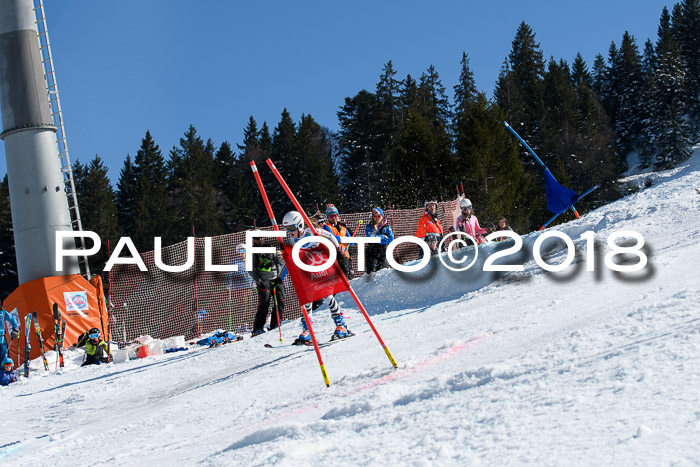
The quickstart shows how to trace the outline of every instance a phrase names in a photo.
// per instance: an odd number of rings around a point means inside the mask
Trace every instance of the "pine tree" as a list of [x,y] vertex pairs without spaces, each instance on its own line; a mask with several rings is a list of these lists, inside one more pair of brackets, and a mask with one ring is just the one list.
[[[504,110],[507,119],[513,127],[518,127],[522,137],[526,139],[536,152],[542,143],[539,129],[540,121],[544,113],[543,104],[543,84],[544,66],[543,55],[539,44],[535,40],[535,35],[530,26],[523,21],[516,32],[509,55],[499,77],[494,94],[499,107]],[[529,161],[525,164],[532,166],[535,162]]]
[[[117,185],[117,203],[119,223],[123,231],[124,235],[131,237],[136,232],[135,211],[135,194],[137,185],[134,173],[134,169],[130,155],[127,155],[125,159],[122,167]],[[76,171],[74,167],[74,178]]]
[[592,77],[593,81],[592,87],[593,91],[597,94],[599,99],[603,101],[607,98],[609,93],[608,70],[604,57],[600,54],[597,54],[594,61]]
[[454,110],[456,115],[459,115],[476,100],[478,93],[473,73],[470,68],[468,55],[464,51],[460,63],[461,66],[459,79],[457,84],[453,87],[454,93]]
[[321,211],[326,203],[341,204],[342,200],[338,183],[334,170],[333,161],[332,145],[327,135],[327,131],[322,127],[309,115],[302,115],[295,138],[295,148],[294,153],[295,159],[292,164],[298,171],[299,176],[294,176],[287,179],[298,200],[307,211],[315,211],[317,205]]
[[[235,160],[229,186],[226,192],[229,199],[233,206],[235,217],[233,221],[239,230],[253,226],[267,226],[270,222],[268,214],[250,166],[251,161],[255,162],[257,168],[267,195],[271,203],[273,212],[278,213],[282,210],[281,206],[286,206],[286,196],[272,173],[267,168],[267,159],[270,158],[281,167],[279,158],[274,155],[272,150],[273,142],[267,123],[263,122],[263,127],[259,131],[255,120],[252,115],[244,131],[243,144],[239,146],[240,154]],[[285,108],[283,119],[290,117]]]
[[[383,120],[379,115],[379,108],[376,96],[366,90],[362,90],[352,98],[345,98],[345,104],[338,113],[338,117],[340,125],[340,179],[347,204],[346,208],[353,211],[365,210],[369,206],[381,204],[384,192],[383,174],[384,170],[384,148],[378,140],[382,139],[386,145],[394,135],[382,132],[378,127],[379,122]],[[391,124],[390,116],[387,114],[385,122]],[[390,131],[387,127],[382,131]]]
[[[576,131],[574,127],[576,96],[571,84],[572,80],[568,65],[563,59],[558,63],[551,57],[543,81],[544,113],[541,124],[542,150],[540,156],[548,166],[553,167],[561,164],[568,169],[571,165],[570,160],[571,153],[567,143],[574,139]],[[567,183],[568,170],[564,173],[554,173],[558,180],[563,184]]]
[[650,166],[655,155],[655,146],[654,121],[657,109],[655,100],[656,86],[657,60],[655,48],[651,40],[647,40],[643,53],[642,68],[643,82],[641,92],[641,107],[640,111],[641,131],[639,138],[639,169],[643,169]]
[[686,73],[680,47],[674,38],[671,30],[665,30],[662,34],[657,45],[657,60],[658,64],[655,78],[656,90],[655,94],[656,114],[653,124],[653,131],[655,139],[656,162],[654,168],[661,169],[669,168],[689,157],[691,141],[691,129],[686,117],[687,111]]
[[617,59],[612,68],[612,74],[613,92],[616,97],[616,114],[613,122],[617,136],[617,143],[621,158],[620,163],[622,167],[626,167],[626,154],[637,148],[639,136],[642,131],[642,124],[640,120],[642,86],[643,80],[640,54],[634,37],[626,31],[623,35]]
[[135,184],[132,200],[132,210],[134,217],[135,232],[132,233],[132,239],[136,247],[143,252],[153,249],[153,237],[163,237],[164,243],[168,241],[177,241],[177,238],[171,238],[169,233],[174,219],[171,215],[172,202],[167,189],[167,169],[165,160],[158,146],[148,130],[135,157],[133,165],[133,176]]
[[[297,179],[309,177],[309,173],[305,173],[293,163],[297,159],[294,153],[295,149],[295,144],[296,126],[287,109],[284,108],[279,122],[273,131],[272,138],[272,144],[270,150],[271,157],[280,173],[291,187],[294,191],[294,184]],[[285,213],[295,208],[275,178],[270,174],[271,179],[267,179],[261,174],[262,179],[268,193],[272,207],[275,213],[280,212]],[[296,191],[294,195],[299,195]]]
[[418,100],[416,108],[420,111],[424,118],[432,124],[435,131],[442,133],[446,133],[451,116],[449,101],[437,72],[433,65],[430,66],[425,74],[424,72],[421,76],[417,94]]
[[593,86],[593,79],[583,58],[580,53],[577,53],[573,64],[571,68],[571,79],[572,85],[576,87],[584,85],[590,88]]
[[238,230],[245,230],[237,228],[240,216],[237,207],[237,202],[240,201],[236,198],[237,190],[236,157],[229,143],[225,140],[216,151],[214,161],[216,168],[216,177],[215,188],[217,213],[222,222],[222,226],[225,233],[234,232]]
[[408,119],[408,114],[411,109],[416,109],[418,105],[418,87],[416,82],[409,73],[401,83],[400,98],[401,124],[401,129]]
[[6,174],[0,184],[0,294],[5,297],[14,291],[19,285],[18,280],[12,219],[9,194],[8,178]]
[[[613,125],[617,118],[620,101],[618,89],[617,77],[619,73],[619,52],[614,40],[609,47],[608,54],[607,63],[602,69],[602,76],[596,79],[596,88],[600,96],[601,102],[609,116]],[[600,64],[596,59],[596,67]],[[598,68],[596,68],[596,73],[598,72]]]
[[[102,243],[102,249],[96,254],[87,258],[92,272],[102,271],[109,257],[108,252],[108,241],[112,246],[116,244],[122,234],[118,221],[117,196],[108,177],[108,169],[100,157],[96,155],[94,159],[86,165],[81,165],[77,159],[73,166],[73,176],[80,210],[82,229],[97,233]],[[152,237],[149,242],[150,249],[154,248]]]
[[396,138],[396,143],[388,161],[387,170],[385,177],[392,203],[395,207],[404,208],[413,208],[429,198],[438,195],[432,188],[435,183],[434,174],[438,171],[428,163],[433,153],[433,147],[430,126],[416,109],[409,109],[403,125]]
[[384,161],[388,155],[392,145],[393,138],[399,128],[401,123],[400,90],[401,83],[395,79],[396,72],[394,69],[391,60],[382,68],[382,74],[376,86],[375,94],[376,102],[376,119],[374,123],[377,137],[376,142],[377,160]]
[[672,33],[675,40],[680,47],[681,53],[685,68],[686,100],[693,132],[693,141],[697,141],[700,136],[700,0],[682,0],[674,7],[673,26]]
[[175,218],[171,241],[181,241],[185,238],[192,235],[193,226],[197,237],[220,235],[223,231],[222,223],[218,216],[215,202],[216,196],[215,187],[216,181],[213,146],[209,140],[206,144],[191,124],[188,130],[180,141],[180,147],[173,147],[170,153],[168,187],[172,197]]

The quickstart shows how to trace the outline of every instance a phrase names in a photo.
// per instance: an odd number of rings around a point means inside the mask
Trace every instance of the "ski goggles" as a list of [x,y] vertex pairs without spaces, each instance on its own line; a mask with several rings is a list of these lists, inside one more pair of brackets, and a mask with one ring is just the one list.
[[5,371],[8,372],[12,370],[14,364],[9,362],[3,365]]
[[293,232],[297,230],[297,226],[293,225],[288,225],[284,228],[289,232]]
[[469,210],[471,211],[472,210],[472,206],[466,206],[468,207],[463,207],[461,208],[462,212]]
[[100,337],[100,333],[98,332],[96,333],[92,333],[88,335],[90,339],[98,339]]

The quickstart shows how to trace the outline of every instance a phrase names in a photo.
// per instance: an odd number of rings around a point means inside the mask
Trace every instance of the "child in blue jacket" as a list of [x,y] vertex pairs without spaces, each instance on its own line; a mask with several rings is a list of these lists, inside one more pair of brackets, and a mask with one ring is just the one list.
[[17,381],[17,376],[13,370],[14,364],[13,360],[7,357],[2,361],[2,370],[0,370],[0,386],[6,386],[12,383]]

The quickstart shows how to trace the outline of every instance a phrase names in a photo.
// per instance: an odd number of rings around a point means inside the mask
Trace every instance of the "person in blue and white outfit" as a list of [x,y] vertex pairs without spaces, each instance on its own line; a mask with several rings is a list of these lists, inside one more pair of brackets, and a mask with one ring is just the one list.
[[[292,245],[298,242],[301,238],[314,235],[310,228],[305,228],[303,216],[298,211],[290,211],[283,218],[283,225],[288,234],[285,243]],[[334,333],[331,337],[331,340],[340,339],[355,335],[348,330],[339,305],[333,295],[329,295],[325,299],[333,320],[336,326]],[[302,316],[301,321],[302,332],[293,344],[298,345],[310,345],[312,341],[308,329],[306,322]],[[316,225],[314,226],[318,236],[322,236],[329,239],[340,253],[340,245],[333,234]],[[324,299],[311,303],[303,304],[310,319],[312,311],[319,307],[322,303]],[[311,242],[303,246],[306,248],[314,248],[318,243]]]

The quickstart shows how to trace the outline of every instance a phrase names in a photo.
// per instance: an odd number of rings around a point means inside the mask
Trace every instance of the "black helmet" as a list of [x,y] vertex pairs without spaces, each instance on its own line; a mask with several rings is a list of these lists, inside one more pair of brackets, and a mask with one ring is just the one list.
[[90,339],[94,339],[99,338],[100,334],[100,330],[96,328],[90,328],[92,329],[88,330],[88,335]]

